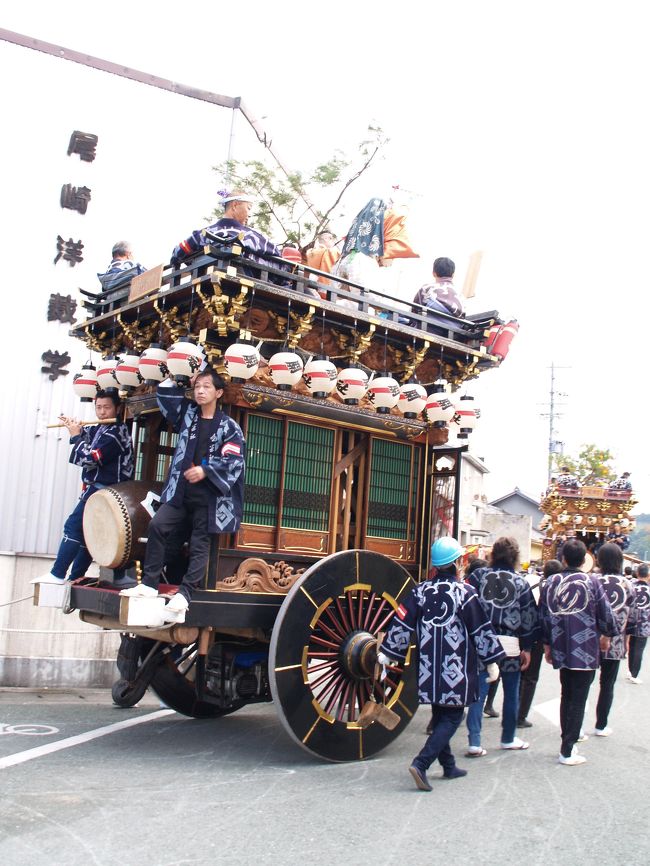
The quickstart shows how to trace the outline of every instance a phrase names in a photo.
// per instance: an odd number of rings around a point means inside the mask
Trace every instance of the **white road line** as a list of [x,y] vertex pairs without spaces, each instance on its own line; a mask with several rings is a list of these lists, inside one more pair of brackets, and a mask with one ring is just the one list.
[[165,709],[109,725],[45,745],[19,752],[0,759],[0,769],[4,769],[65,749],[76,746],[121,730],[161,718],[176,713],[170,709]]

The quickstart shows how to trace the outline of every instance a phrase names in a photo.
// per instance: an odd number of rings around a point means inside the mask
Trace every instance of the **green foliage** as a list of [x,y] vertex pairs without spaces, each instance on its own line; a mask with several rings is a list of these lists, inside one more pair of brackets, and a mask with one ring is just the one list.
[[614,457],[609,450],[599,448],[593,444],[585,444],[575,458],[570,456],[562,455],[554,455],[553,462],[553,474],[559,474],[562,466],[567,466],[570,472],[577,477],[581,485],[595,484],[601,481],[608,482],[616,479],[616,473],[610,464]]
[[[278,243],[294,242],[303,248],[313,241],[318,233],[327,228],[330,217],[351,185],[361,176],[380,155],[388,140],[379,126],[369,125],[368,138],[361,142],[354,157],[349,157],[337,150],[330,159],[307,172],[288,172],[282,167],[259,160],[240,161],[230,160],[215,166],[215,170],[223,177],[225,186],[255,196],[257,201],[250,218],[250,225]],[[325,201],[326,197],[332,202],[329,206],[313,203]],[[223,214],[215,210],[213,216],[218,217]]]
[[650,514],[641,514],[635,517],[636,523],[636,528],[629,536],[630,543],[628,551],[635,554],[641,559],[650,560]]

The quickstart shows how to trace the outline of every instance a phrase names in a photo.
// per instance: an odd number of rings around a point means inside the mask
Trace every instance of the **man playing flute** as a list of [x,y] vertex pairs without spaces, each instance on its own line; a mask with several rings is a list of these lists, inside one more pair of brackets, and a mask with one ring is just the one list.
[[[83,514],[87,500],[96,490],[133,478],[134,464],[132,442],[127,426],[119,420],[115,422],[120,401],[117,389],[111,389],[104,391],[99,391],[95,400],[95,410],[99,423],[92,426],[83,425],[76,419],[59,416],[70,434],[71,451],[70,463],[82,467],[83,490],[77,505],[65,522],[62,539],[56,559],[50,572],[34,579],[31,583],[63,583],[68,575],[71,581],[84,576],[92,560],[83,537]],[[135,581],[127,577],[123,570],[115,570],[113,585],[120,589],[135,585]]]

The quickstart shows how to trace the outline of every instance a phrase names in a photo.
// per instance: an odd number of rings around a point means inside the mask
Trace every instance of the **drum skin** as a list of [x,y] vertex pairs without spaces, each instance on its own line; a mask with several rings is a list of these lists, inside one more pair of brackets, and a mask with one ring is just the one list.
[[146,536],[151,516],[141,503],[147,498],[150,491],[159,496],[163,487],[162,482],[138,481],[129,481],[102,488],[90,496],[84,509],[83,528],[85,543],[93,558],[99,565],[110,568],[122,568],[136,561],[144,561],[146,544],[137,540]]

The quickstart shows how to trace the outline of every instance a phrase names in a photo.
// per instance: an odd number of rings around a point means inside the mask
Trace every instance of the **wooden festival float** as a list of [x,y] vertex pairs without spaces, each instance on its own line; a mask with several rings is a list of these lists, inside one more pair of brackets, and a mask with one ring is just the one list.
[[[204,588],[195,593],[184,624],[151,626],[151,606],[164,600],[121,597],[108,580],[84,578],[64,587],[41,584],[34,603],[78,611],[83,621],[123,633],[113,697],[122,706],[134,705],[149,685],[169,707],[193,717],[219,717],[251,703],[274,700],[283,725],[298,744],[316,756],[335,761],[363,759],[381,750],[405,728],[418,706],[415,664],[410,654],[404,667],[394,664],[382,684],[374,679],[377,637],[412,586],[428,574],[430,545],[436,537],[457,532],[461,455],[479,414],[465,384],[500,363],[517,328],[492,312],[460,319],[436,313],[435,328],[425,312],[332,276],[326,286],[298,265],[289,274],[282,259],[250,260],[237,239],[211,245],[178,268],[159,266],[122,286],[86,298],[89,319],[71,332],[102,358],[96,369],[90,362],[75,379],[75,391],[89,401],[98,387],[117,386],[126,394],[127,420],[132,424],[137,480],[112,487],[114,501],[95,511],[94,529],[85,539],[97,563],[108,568],[139,565],[143,558],[151,498],[161,490],[176,440],[157,408],[154,385],[169,372],[181,383],[205,356],[227,380],[223,406],[242,427],[247,441],[245,508],[240,531],[213,540]],[[183,538],[170,545],[166,575],[171,593],[183,575]],[[390,707],[399,723],[391,729],[359,718],[369,701]]]
[[545,534],[542,544],[542,562],[557,558],[558,545],[568,537],[576,537],[583,541],[588,549],[585,569],[590,572],[595,563],[593,548],[603,543],[615,524],[619,523],[621,534],[628,536],[634,529],[636,524],[631,513],[637,502],[632,491],[593,485],[566,487],[554,484],[548,490],[540,505],[540,509],[545,513],[539,527]]

